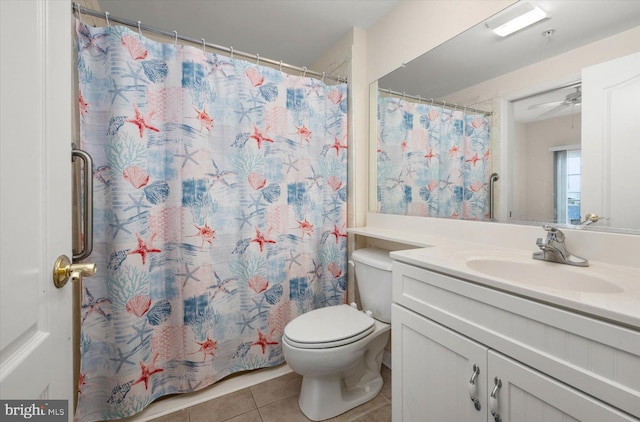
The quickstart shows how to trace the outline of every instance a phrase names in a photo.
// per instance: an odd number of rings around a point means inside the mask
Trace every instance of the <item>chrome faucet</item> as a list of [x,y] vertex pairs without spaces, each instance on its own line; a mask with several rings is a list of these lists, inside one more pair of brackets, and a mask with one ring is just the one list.
[[574,255],[567,250],[565,244],[565,236],[563,232],[556,228],[546,224],[542,226],[547,232],[547,239],[537,238],[536,245],[542,250],[539,252],[533,252],[533,258],[535,259],[577,266],[588,267],[588,260]]

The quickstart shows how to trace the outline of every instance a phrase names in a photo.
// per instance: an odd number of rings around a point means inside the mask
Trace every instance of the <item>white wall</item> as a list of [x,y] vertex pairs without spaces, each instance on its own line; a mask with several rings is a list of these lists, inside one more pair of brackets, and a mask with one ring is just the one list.
[[527,144],[527,125],[524,123],[514,123],[514,129],[513,150],[512,163],[513,165],[508,174],[503,172],[502,184],[506,180],[510,181],[512,188],[510,191],[509,202],[506,214],[499,217],[502,220],[510,221],[511,220],[521,221],[525,219],[523,214],[527,208],[527,190],[528,180],[526,148]]

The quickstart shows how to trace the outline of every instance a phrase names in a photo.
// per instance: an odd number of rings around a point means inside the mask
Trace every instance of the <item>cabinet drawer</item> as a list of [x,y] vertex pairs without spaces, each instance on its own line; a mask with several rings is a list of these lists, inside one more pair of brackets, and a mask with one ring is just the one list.
[[403,263],[394,260],[393,267],[393,301],[481,343],[547,374],[586,393],[640,418],[640,331],[620,326],[521,297]]

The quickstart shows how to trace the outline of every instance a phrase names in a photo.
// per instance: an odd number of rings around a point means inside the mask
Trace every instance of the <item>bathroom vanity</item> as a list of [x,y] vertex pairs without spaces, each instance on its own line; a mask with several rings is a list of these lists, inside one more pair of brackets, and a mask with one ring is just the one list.
[[640,421],[640,282],[638,269],[593,262],[589,268],[580,268],[533,260],[530,252],[495,248],[464,249],[461,245],[392,252],[393,264],[392,347],[393,421],[568,421]]

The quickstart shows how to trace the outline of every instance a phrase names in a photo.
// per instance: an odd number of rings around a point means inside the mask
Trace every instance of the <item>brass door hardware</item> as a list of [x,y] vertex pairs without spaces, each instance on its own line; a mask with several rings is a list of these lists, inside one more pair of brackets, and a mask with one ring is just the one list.
[[72,281],[80,281],[83,276],[88,277],[93,275],[97,272],[97,267],[95,263],[71,263],[70,259],[65,255],[61,255],[57,259],[54,265],[53,274],[53,279],[54,285],[58,288],[65,286],[70,277]]

